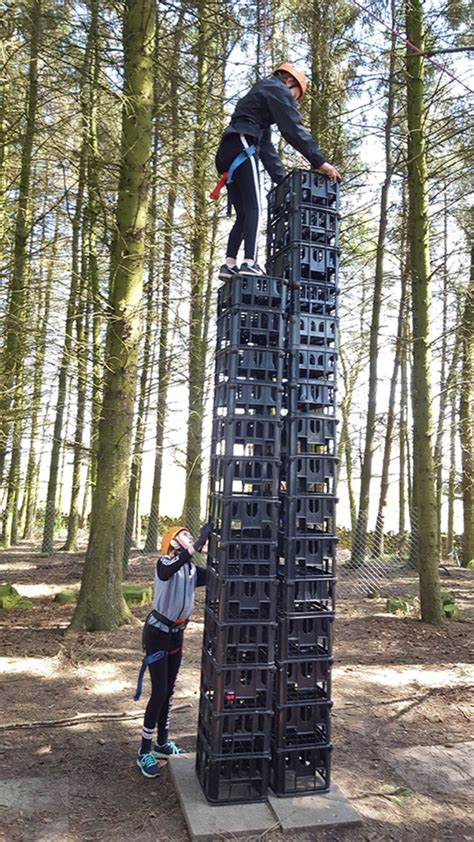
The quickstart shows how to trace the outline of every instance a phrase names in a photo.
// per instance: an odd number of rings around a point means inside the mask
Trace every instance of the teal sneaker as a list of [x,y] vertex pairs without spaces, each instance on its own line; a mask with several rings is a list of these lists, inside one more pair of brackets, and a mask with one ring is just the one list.
[[153,748],[153,753],[155,758],[166,759],[172,756],[186,754],[186,752],[175,744],[173,741],[169,740],[163,745],[156,743]]
[[136,763],[145,777],[150,778],[157,778],[160,774],[160,770],[156,762],[156,757],[152,751],[144,753],[139,752],[137,756]]

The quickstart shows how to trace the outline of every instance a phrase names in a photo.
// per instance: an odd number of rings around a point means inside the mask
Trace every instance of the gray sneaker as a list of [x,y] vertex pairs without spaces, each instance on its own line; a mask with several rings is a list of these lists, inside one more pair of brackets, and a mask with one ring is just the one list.
[[219,278],[223,280],[227,280],[238,274],[238,270],[236,265],[230,266],[225,263],[220,267],[219,274]]
[[239,274],[248,275],[261,276],[265,274],[261,268],[255,263],[250,265],[245,262],[243,262],[238,270]]

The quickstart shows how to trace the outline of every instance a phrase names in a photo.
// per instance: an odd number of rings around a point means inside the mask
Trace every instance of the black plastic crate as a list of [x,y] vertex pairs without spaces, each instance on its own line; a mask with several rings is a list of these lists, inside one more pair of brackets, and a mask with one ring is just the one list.
[[334,576],[337,541],[336,537],[311,536],[288,537],[280,533],[278,565],[279,573],[291,580],[311,579],[320,575],[330,577]]
[[211,474],[212,478],[211,493],[223,495],[245,495],[253,497],[267,497],[274,498],[278,496],[279,486],[279,473],[280,463],[278,459],[266,459],[259,457],[229,457],[216,456],[212,457]]
[[338,309],[338,301],[339,291],[335,286],[316,281],[307,281],[303,280],[292,285],[290,291],[288,308],[289,312],[299,315],[306,314],[313,316],[320,316],[335,317]]
[[270,774],[270,787],[277,796],[285,796],[309,794],[328,791],[330,787],[331,754],[332,745],[312,748],[303,748],[273,749]]
[[336,452],[336,441],[337,419],[324,416],[319,417],[307,416],[294,417],[287,416],[284,420],[281,445],[282,451],[291,455],[314,456],[334,456]]
[[268,310],[282,310],[286,306],[287,298],[287,286],[283,279],[266,276],[233,275],[218,291],[218,298],[217,311],[218,317],[227,311],[236,307],[247,309],[262,308]]
[[286,359],[285,372],[290,383],[302,382],[322,384],[320,383],[336,384],[337,372],[337,351],[333,348],[329,349],[321,348],[313,348],[309,349],[291,350]]
[[288,495],[334,495],[336,490],[337,464],[338,460],[332,456],[305,456],[299,455],[292,458],[290,454],[286,454],[283,461],[282,474],[286,481]]
[[310,658],[322,658],[331,656],[332,648],[332,618],[316,616],[303,615],[287,617],[280,615],[278,625],[277,656],[279,663],[291,660],[302,660],[306,661]]
[[221,541],[267,541],[271,543],[277,542],[279,518],[279,501],[275,499],[254,499],[243,497],[236,497],[226,498],[215,494],[210,496],[210,516],[214,526],[214,531]]
[[303,205],[319,206],[331,208],[335,211],[339,211],[339,184],[334,184],[323,174],[307,170],[295,169],[268,194],[268,202],[269,218],[271,222],[287,208],[299,209]]
[[322,415],[335,417],[336,411],[336,391],[337,387],[335,385],[322,382],[314,383],[304,381],[302,382],[288,385],[283,393],[282,410],[287,411],[290,416],[294,416],[302,414]]
[[339,262],[339,250],[333,246],[311,245],[303,243],[294,243],[270,258],[268,262],[269,269],[273,274],[277,274],[289,283],[294,284],[301,280],[310,280],[323,281],[328,284],[336,285]]
[[223,383],[216,386],[214,394],[214,411],[217,417],[229,417],[234,418],[239,415],[244,415],[254,417],[275,417],[280,419],[283,393],[283,386],[260,383],[240,383]]
[[330,741],[331,734],[330,729],[330,722],[331,702],[306,702],[282,706],[277,706],[275,710],[275,724],[274,728],[275,738],[275,745],[277,749],[294,748],[301,746],[309,746],[327,745]]
[[252,381],[268,383],[280,383],[282,376],[284,352],[252,347],[236,349],[227,349],[217,354],[215,364],[215,384],[242,381]]
[[219,456],[235,456],[265,458],[279,457],[282,428],[282,419],[231,418],[219,416],[213,419],[212,442],[212,454]]
[[276,621],[277,594],[278,580],[253,578],[248,580],[221,578],[216,571],[211,569],[209,574],[206,592],[206,606],[217,622],[222,623],[265,621],[273,623]]
[[272,311],[264,309],[245,309],[235,308],[226,312],[217,319],[217,329],[216,348],[217,352],[221,351],[226,348],[237,348],[245,346],[268,348],[282,348],[286,317],[284,311]]
[[309,702],[329,702],[331,698],[331,674],[332,658],[325,657],[323,658],[287,662],[282,665],[277,665],[275,681],[275,701],[277,705],[285,705]]
[[332,496],[316,495],[311,496],[287,497],[283,499],[281,519],[283,532],[289,537],[296,537],[300,535],[308,537],[315,537],[319,535],[331,536],[335,534],[335,518],[337,498]]
[[310,614],[323,616],[329,614],[333,615],[335,607],[335,588],[336,578],[332,576],[322,576],[315,578],[306,578],[301,580],[290,581],[285,578],[280,581],[278,601],[279,611],[288,615],[292,614]]
[[233,540],[229,541],[223,541],[214,533],[210,538],[208,548],[208,566],[217,572],[222,577],[239,577],[243,578],[264,577],[275,577],[277,568],[277,542],[252,540],[244,541]]
[[201,692],[210,701],[214,714],[237,711],[268,710],[273,708],[274,674],[274,668],[241,666],[219,668],[205,652],[202,658],[201,681]]
[[267,251],[269,257],[293,243],[298,241],[314,245],[337,245],[338,231],[338,213],[327,207],[302,206],[298,208],[289,206],[267,226]]
[[215,758],[201,735],[198,735],[196,751],[196,772],[204,793],[208,801],[215,804],[241,803],[265,801],[268,789],[270,760],[269,754],[243,756],[235,757]]
[[336,350],[337,346],[337,318],[333,316],[314,315],[304,313],[292,315],[289,321],[287,339],[287,346],[289,350],[309,348],[319,348]]
[[276,624],[264,622],[258,623],[254,621],[245,624],[227,623],[218,623],[211,612],[206,610],[203,641],[203,649],[218,667],[239,665],[246,666],[269,666],[275,663],[275,653]]
[[271,737],[274,715],[273,710],[265,711],[244,710],[215,714],[211,702],[205,696],[201,695],[199,711],[199,730],[213,755],[261,754],[270,752],[271,746]]

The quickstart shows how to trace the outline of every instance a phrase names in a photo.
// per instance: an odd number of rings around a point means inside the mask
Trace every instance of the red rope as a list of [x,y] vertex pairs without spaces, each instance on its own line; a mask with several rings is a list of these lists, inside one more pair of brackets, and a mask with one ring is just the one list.
[[438,70],[448,75],[453,80],[457,82],[462,86],[470,93],[474,93],[474,89],[469,87],[455,75],[448,70],[445,66],[440,64],[424,53],[415,45],[407,39],[402,36],[398,31],[387,24],[379,17],[369,9],[364,6],[357,0],[351,0],[361,11],[366,13],[374,19],[406,45],[415,52],[421,55]]

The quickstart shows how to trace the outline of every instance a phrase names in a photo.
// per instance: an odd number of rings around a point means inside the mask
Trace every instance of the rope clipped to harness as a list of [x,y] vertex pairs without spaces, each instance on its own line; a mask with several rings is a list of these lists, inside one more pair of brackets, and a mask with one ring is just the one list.
[[212,200],[216,200],[224,186],[232,183],[235,170],[242,164],[251,157],[256,154],[256,145],[250,145],[243,150],[232,162],[228,171],[223,173],[219,181],[209,195]]
[[141,695],[144,675],[147,667],[156,662],[163,659],[167,654],[167,652],[163,650],[159,650],[156,652],[151,654],[144,657],[140,668],[138,678],[136,691],[133,700],[138,701]]

